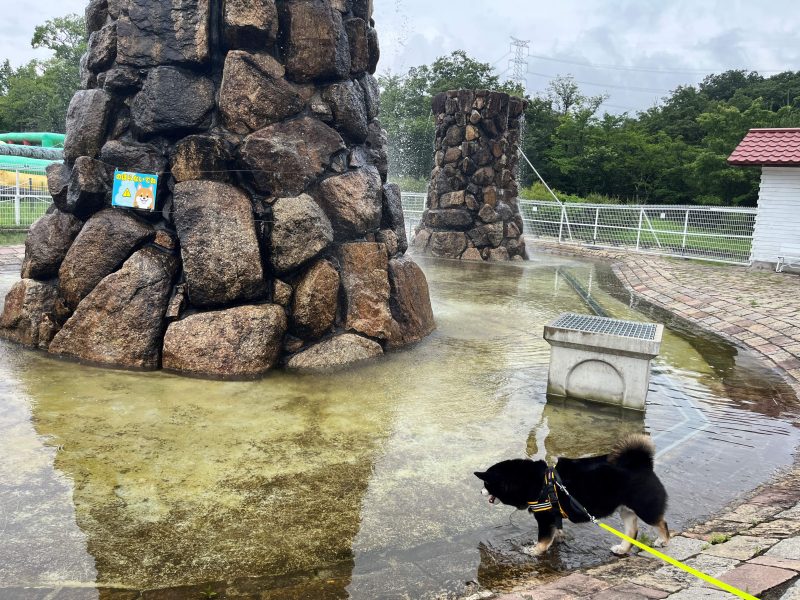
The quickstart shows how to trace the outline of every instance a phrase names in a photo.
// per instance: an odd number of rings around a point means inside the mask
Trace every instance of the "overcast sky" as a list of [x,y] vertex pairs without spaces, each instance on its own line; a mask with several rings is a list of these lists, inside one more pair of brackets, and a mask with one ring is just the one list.
[[[430,62],[437,57],[461,48],[484,62],[496,63],[497,72],[508,76],[510,35],[529,42],[527,89],[530,94],[544,91],[550,78],[560,74],[571,74],[580,82],[583,92],[590,95],[606,92],[611,96],[604,107],[610,113],[647,108],[680,84],[697,83],[705,74],[738,67],[767,73],[800,69],[800,15],[796,0],[764,2],[728,0],[564,0],[545,2],[538,0],[443,1],[423,0],[375,0],[375,19],[383,49],[379,71],[405,72],[410,67]],[[13,4],[26,6],[25,10],[8,10],[0,21],[0,56],[18,65],[34,57],[47,55],[30,49],[30,40],[34,27],[48,19],[71,12],[82,13],[87,0],[39,0]],[[13,0],[0,0],[9,6]]]

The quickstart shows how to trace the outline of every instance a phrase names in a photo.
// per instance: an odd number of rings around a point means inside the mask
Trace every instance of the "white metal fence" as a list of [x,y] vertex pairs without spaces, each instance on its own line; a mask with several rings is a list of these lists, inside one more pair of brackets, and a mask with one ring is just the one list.
[[[607,248],[616,248],[671,256],[692,258],[739,264],[749,264],[756,212],[756,208],[740,208],[701,206],[621,205],[570,203],[562,204],[552,201],[519,199],[519,204],[524,224],[524,233],[528,238],[535,237],[555,239],[562,243],[582,244]],[[409,240],[422,217],[426,194],[403,193],[403,202]]]
[[14,165],[4,165],[0,160],[0,230],[25,230],[35,221],[43,215],[52,202],[52,198],[49,194],[45,172],[43,168],[33,167],[21,167]]
[[424,211],[427,194],[423,193],[402,192],[402,201],[405,226],[409,243],[413,238],[415,229],[420,222]]

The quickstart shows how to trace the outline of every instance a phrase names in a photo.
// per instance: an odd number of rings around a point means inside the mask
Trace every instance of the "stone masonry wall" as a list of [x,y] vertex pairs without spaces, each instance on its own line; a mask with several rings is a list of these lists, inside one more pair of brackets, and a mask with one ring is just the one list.
[[436,117],[435,165],[431,175],[425,211],[414,241],[415,250],[423,253],[441,257],[475,260],[521,260],[527,257],[522,236],[523,225],[517,201],[518,187],[516,180],[517,146],[519,142],[525,105],[525,101],[507,94],[482,90],[459,90],[438,94],[433,100],[433,112]]
[[[386,138],[378,120],[379,90],[373,77],[380,53],[369,0],[91,0],[86,12],[90,48],[82,61],[82,87],[69,104],[64,162],[47,169],[54,206],[30,228],[20,280],[9,293],[0,324],[1,336],[63,356],[104,365],[225,376],[255,376],[278,364],[311,368],[347,363],[420,340],[435,328],[423,271],[405,254],[407,246],[399,189],[387,182]],[[160,174],[156,213],[110,207],[113,169]]]

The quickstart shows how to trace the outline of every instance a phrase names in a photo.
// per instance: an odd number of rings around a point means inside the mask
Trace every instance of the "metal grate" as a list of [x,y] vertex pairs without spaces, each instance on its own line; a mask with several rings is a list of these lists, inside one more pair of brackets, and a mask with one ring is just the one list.
[[584,315],[572,313],[563,313],[550,326],[590,333],[598,333],[645,340],[655,340],[657,324],[635,322],[602,317]]

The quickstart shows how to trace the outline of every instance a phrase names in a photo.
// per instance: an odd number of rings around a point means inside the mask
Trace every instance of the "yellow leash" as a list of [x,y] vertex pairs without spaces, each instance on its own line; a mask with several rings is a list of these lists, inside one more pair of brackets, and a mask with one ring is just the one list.
[[650,547],[645,544],[634,539],[606,524],[594,519],[593,520],[598,526],[608,531],[626,541],[659,558],[697,577],[745,600],[759,600],[758,598],[710,576]]

